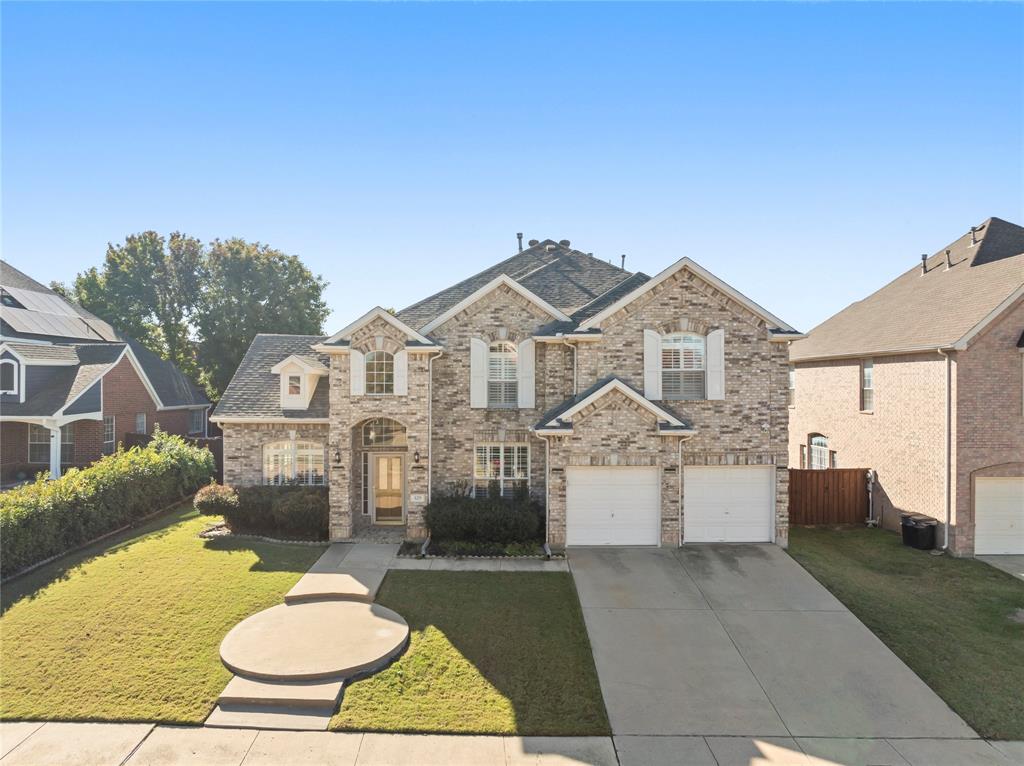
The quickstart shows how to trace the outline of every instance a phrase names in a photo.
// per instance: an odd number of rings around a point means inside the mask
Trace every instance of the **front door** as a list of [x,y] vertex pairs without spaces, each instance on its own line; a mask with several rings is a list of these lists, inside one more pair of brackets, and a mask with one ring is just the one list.
[[394,454],[374,454],[373,459],[373,490],[374,524],[402,524],[404,520],[404,475],[403,456]]

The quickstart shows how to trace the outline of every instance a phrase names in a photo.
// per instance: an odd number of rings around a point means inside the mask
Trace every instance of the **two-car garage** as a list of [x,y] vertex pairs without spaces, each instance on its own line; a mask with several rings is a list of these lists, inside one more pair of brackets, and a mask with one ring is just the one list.
[[[661,468],[656,466],[575,466],[566,468],[566,545],[573,546],[614,545],[658,545],[661,541]],[[683,542],[770,542],[773,538],[774,500],[774,472],[772,466],[688,466],[683,469]]]

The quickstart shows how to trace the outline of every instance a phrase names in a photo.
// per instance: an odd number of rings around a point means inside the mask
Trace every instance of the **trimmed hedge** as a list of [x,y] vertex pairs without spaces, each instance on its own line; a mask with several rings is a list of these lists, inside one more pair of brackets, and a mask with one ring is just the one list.
[[152,513],[193,492],[212,478],[215,469],[213,456],[207,449],[190,446],[182,438],[156,430],[151,443],[144,448],[120,449],[83,469],[72,468],[54,482],[41,476],[33,483],[0,493],[0,574],[5,576],[76,547]]
[[497,497],[471,497],[461,494],[436,495],[425,508],[425,520],[433,541],[456,541],[501,544],[536,541],[541,539],[543,507],[521,495],[511,500]]
[[290,539],[317,540],[327,540],[329,536],[329,512],[328,489],[324,487],[286,486],[252,486],[237,488],[237,502],[224,504],[221,512],[231,531],[241,534],[251,534]]
[[230,487],[211,483],[199,489],[194,498],[193,505],[198,512],[204,515],[213,515],[224,516],[236,508],[238,504],[238,496],[236,491]]

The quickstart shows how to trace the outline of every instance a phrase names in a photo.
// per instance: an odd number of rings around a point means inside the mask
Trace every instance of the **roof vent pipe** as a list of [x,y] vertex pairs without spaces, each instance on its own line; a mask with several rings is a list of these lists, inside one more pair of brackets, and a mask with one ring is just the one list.
[[951,256],[951,250],[946,248],[945,253],[946,271],[952,267]]
[[971,245],[973,246],[977,244],[977,235],[976,237],[977,227],[973,225],[970,229],[971,239]]
[[521,253],[523,250],[523,233],[519,231],[516,235],[518,243],[518,251]]
[[927,254],[921,254],[921,274],[924,275],[927,273],[927,258],[928,258]]
[[626,257],[626,254],[621,254],[621,263],[620,267],[623,271],[624,269],[624,265]]

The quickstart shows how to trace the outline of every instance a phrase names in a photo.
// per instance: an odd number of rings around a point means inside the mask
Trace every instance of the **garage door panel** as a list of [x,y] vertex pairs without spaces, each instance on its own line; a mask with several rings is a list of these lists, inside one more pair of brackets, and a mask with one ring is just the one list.
[[1024,477],[1011,478],[977,478],[975,486],[975,555],[1024,555]]
[[658,467],[571,467],[566,469],[567,484],[566,493],[566,545],[657,545],[660,540],[660,488]]
[[683,502],[684,524],[684,542],[767,542],[771,540],[774,512],[773,470],[770,466],[743,467],[688,467],[684,469]]

